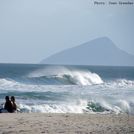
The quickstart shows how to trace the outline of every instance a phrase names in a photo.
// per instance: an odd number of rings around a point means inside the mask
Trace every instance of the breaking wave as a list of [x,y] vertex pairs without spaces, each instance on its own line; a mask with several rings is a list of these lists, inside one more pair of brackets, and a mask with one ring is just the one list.
[[64,67],[58,67],[52,68],[54,67],[50,67],[48,68],[37,70],[29,74],[28,77],[31,80],[37,81],[39,80],[43,83],[44,81],[44,84],[57,85],[57,84],[66,85],[90,85],[99,84],[103,83],[103,81],[99,75],[98,74],[87,71],[81,70],[72,69],[68,69]]
[[134,88],[134,80],[118,79],[116,80],[104,82],[105,83],[101,86],[106,87],[112,89],[116,89],[121,88],[119,89],[124,88]]
[[[24,83],[18,82],[14,80],[10,79],[0,79],[0,89],[4,91],[38,91],[36,92],[43,91],[49,91],[50,89],[54,91],[56,91],[59,86],[62,86],[62,88],[63,90],[65,85],[65,87],[70,86],[86,86],[85,89],[87,89],[90,87],[87,87],[92,85],[98,87],[98,91],[100,86],[100,89],[111,89],[115,90],[120,89],[133,89],[134,87],[134,81],[130,80],[123,79],[111,81],[105,82],[107,81],[102,81],[100,77],[95,75],[96,78],[91,80],[91,74],[89,79],[86,73],[87,80],[84,76],[80,76],[83,78],[81,79],[86,79],[86,81],[84,81],[78,78],[67,78],[70,76],[60,76],[64,78],[60,78],[57,76],[51,76],[51,79],[56,79],[56,83],[53,82],[53,80],[50,80],[52,84],[50,86],[50,82],[49,85],[47,82],[42,84],[38,83],[39,84],[31,83]],[[60,84],[58,83],[59,81],[60,83]],[[75,88],[77,87],[72,87]],[[96,79],[97,77],[97,81]],[[62,82],[62,85],[61,84]]]
[[102,80],[97,74],[89,72],[74,72],[70,74],[51,75],[47,76],[35,77],[30,78],[30,81],[35,81],[39,83],[40,82],[41,84],[52,85],[89,85],[102,84],[103,82]]
[[33,105],[19,104],[20,113],[21,112],[36,113],[95,113],[93,114],[98,113],[105,114],[109,113],[113,113],[117,114],[121,113],[134,114],[134,103],[130,102],[128,102],[125,100],[116,100],[113,104],[106,101],[98,102],[91,100],[93,101],[89,101],[81,100],[76,103],[70,104],[47,104]]
[[26,84],[30,84],[47,85],[91,85],[102,84],[103,82],[103,81],[99,75],[95,73],[93,73],[89,71],[80,70],[70,69],[70,70],[66,68],[60,67],[56,68],[48,67],[50,68],[40,69],[32,72],[27,75],[20,77],[19,77],[16,79],[4,79],[6,78],[0,79],[0,84],[3,85],[15,85],[19,83]]

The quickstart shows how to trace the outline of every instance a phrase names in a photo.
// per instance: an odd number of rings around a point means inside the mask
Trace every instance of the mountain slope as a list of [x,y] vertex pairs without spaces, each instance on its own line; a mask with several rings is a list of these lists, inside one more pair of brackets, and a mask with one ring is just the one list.
[[134,66],[134,56],[129,54],[115,46],[115,45],[109,38],[103,37],[104,38],[99,38],[86,43],[66,50],[62,51],[51,56],[43,60],[41,63],[50,64],[57,64],[74,65],[96,65],[119,66]]

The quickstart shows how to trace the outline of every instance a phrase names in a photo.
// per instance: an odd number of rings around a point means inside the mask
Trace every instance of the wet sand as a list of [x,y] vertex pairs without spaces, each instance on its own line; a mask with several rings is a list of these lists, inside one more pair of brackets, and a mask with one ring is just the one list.
[[6,113],[4,114],[0,114],[0,134],[134,134],[134,116],[130,116],[122,114],[118,115],[108,114],[109,115],[91,114],[53,114],[29,113],[31,114],[25,113],[16,113],[12,114]]

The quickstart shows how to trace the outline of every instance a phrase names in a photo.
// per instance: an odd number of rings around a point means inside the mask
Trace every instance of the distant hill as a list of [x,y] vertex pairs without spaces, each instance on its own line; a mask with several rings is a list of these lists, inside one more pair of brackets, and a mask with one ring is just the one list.
[[68,49],[65,50],[55,54],[43,60],[41,63],[46,64],[54,64],[71,65],[95,65],[118,66],[134,66],[134,56],[118,48],[110,39],[106,37],[102,37],[88,42],[78,46]]

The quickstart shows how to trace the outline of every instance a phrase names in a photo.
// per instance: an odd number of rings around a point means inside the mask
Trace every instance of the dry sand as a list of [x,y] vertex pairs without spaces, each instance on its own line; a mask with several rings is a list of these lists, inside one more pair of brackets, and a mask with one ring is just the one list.
[[28,114],[24,113],[14,114],[10,114],[6,113],[8,114],[0,114],[0,134],[50,134],[134,134],[134,116],[122,115],[113,115],[111,114],[107,115],[103,115],[95,114],[97,115],[89,114],[48,114],[32,113]]

